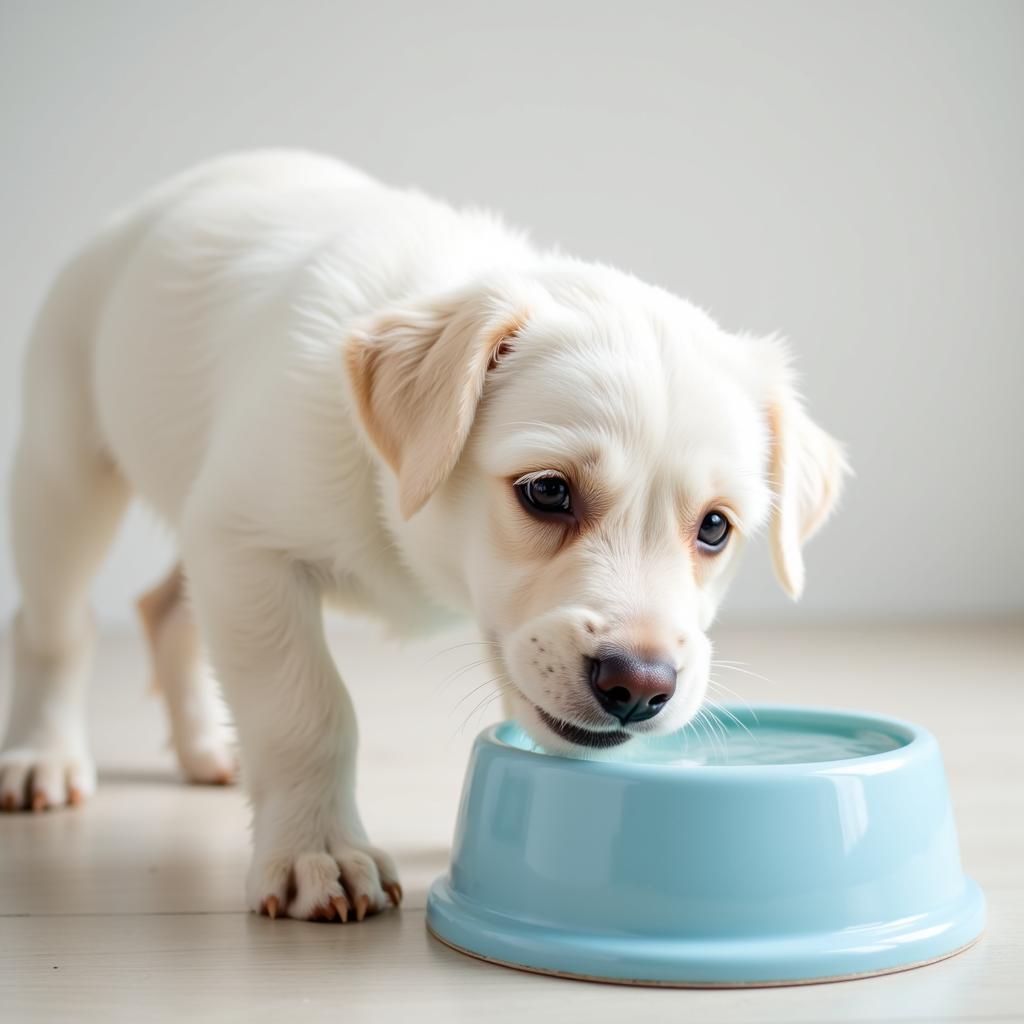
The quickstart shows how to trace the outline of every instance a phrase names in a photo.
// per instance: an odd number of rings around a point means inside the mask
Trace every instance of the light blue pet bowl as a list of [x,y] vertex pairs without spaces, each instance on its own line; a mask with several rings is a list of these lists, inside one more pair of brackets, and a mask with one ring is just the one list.
[[449,874],[434,883],[428,899],[427,926],[438,939],[462,952],[501,964],[539,972],[611,982],[689,986],[742,986],[814,982],[886,973],[943,959],[974,943],[984,926],[984,899],[977,885],[962,873],[951,806],[937,741],[921,727],[884,717],[816,709],[761,707],[729,710],[716,735],[671,737],[631,750],[629,761],[578,760],[544,754],[512,723],[489,728],[476,740],[462,797]]

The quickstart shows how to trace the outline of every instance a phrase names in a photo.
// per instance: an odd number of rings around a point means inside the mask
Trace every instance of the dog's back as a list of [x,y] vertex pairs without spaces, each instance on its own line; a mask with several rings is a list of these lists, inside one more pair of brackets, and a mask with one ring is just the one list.
[[[212,390],[202,379],[216,355],[209,324],[199,323],[244,294],[266,297],[267,289],[280,288],[281,266],[309,241],[291,222],[275,226],[260,217],[260,210],[284,209],[289,193],[319,193],[372,185],[371,179],[339,162],[308,154],[271,151],[220,158],[173,178],[113,217],[62,271],[47,298],[30,343],[26,361],[22,445],[25,460],[47,463],[62,480],[69,472],[98,460],[112,463],[173,524],[202,444],[198,399]],[[174,446],[169,459],[152,447],[163,435]],[[145,437],[145,454],[133,450]]]

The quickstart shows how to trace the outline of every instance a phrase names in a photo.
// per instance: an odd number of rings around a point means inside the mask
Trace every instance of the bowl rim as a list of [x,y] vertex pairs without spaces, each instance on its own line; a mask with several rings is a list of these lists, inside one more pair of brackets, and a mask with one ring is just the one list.
[[724,705],[726,710],[771,718],[792,717],[836,722],[884,732],[904,742],[892,749],[859,756],[832,760],[765,764],[692,764],[588,759],[525,749],[502,738],[500,733],[510,727],[521,729],[517,722],[507,719],[489,726],[478,735],[477,742],[529,763],[590,774],[636,779],[673,777],[683,779],[701,778],[706,781],[738,780],[747,777],[802,777],[825,774],[880,774],[899,769],[910,759],[915,759],[938,746],[935,737],[924,727],[896,717],[850,709],[817,706],[761,703],[741,705]]

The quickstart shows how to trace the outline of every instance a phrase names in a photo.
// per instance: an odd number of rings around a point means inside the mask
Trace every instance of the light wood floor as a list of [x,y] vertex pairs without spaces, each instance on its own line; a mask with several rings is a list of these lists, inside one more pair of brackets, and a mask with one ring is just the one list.
[[718,656],[743,662],[771,683],[733,671],[720,678],[747,699],[809,702],[893,713],[929,725],[942,743],[958,818],[965,866],[987,892],[991,922],[982,943],[953,960],[889,977],[801,988],[735,991],[694,991],[621,988],[538,977],[470,960],[429,939],[424,928],[425,889],[443,869],[466,755],[473,734],[495,715],[494,705],[471,714],[486,691],[471,692],[485,677],[473,671],[442,685],[455,670],[478,659],[474,647],[459,647],[427,660],[459,636],[404,649],[382,642],[363,627],[336,632],[333,646],[354,693],[362,724],[361,793],[364,816],[376,841],[396,855],[408,896],[403,910],[350,926],[271,921],[245,913],[241,896],[247,857],[247,812],[237,790],[184,787],[176,779],[157,699],[148,694],[141,641],[134,635],[108,638],[101,647],[92,710],[102,789],[83,810],[0,817],[0,1019],[7,1021],[416,1021],[767,1021],[1024,1021],[1024,628],[1017,626],[720,630]]

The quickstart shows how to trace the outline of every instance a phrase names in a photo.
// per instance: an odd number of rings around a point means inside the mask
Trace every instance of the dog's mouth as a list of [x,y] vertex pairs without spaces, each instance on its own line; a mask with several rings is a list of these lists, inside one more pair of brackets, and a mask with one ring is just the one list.
[[595,731],[554,717],[538,706],[534,706],[541,720],[548,728],[562,739],[579,746],[597,749],[609,749],[620,745],[631,739],[631,734],[621,730],[609,731]]

